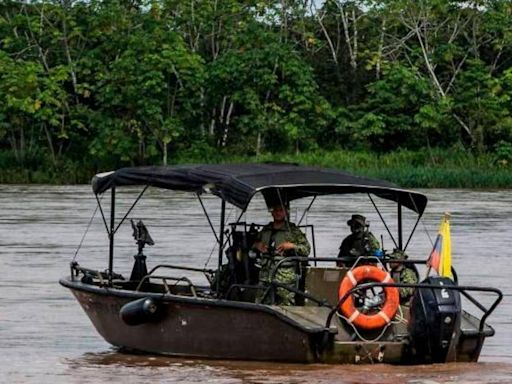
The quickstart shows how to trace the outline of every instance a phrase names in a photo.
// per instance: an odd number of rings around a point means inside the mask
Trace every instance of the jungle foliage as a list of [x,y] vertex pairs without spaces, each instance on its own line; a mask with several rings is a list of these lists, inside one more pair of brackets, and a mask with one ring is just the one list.
[[[215,160],[225,157],[311,154],[311,159],[323,152],[328,159],[334,153],[371,153],[376,159],[389,153],[466,153],[466,163],[474,166],[473,158],[485,159],[487,168],[507,169],[512,161],[512,3],[508,0],[351,0],[242,0],[51,0],[39,1],[3,0],[0,4],[0,165],[5,169],[41,172],[58,181],[61,174],[74,174],[67,180],[82,181],[93,171],[129,165],[166,164],[192,159]],[[421,166],[434,167],[438,165],[429,154]],[[3,181],[12,180],[4,174]]]

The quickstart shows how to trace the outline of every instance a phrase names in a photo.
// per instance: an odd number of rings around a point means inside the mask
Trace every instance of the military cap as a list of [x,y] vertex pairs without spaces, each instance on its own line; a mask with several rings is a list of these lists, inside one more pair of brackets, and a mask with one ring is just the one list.
[[366,225],[366,219],[364,216],[357,214],[353,214],[355,215],[352,215],[351,219],[347,221],[347,223],[350,227],[351,226],[356,223],[360,224],[362,226]]

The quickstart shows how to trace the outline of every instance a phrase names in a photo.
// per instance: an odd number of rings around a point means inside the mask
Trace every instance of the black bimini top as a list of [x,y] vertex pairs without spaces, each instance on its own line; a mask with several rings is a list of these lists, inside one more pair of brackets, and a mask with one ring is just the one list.
[[261,164],[219,164],[164,166],[152,166],[123,168],[116,171],[98,174],[92,178],[92,186],[95,194],[100,194],[115,186],[148,185],[160,188],[200,193],[207,191],[242,209],[246,208],[255,193],[259,192],[263,194],[268,205],[281,201],[288,201],[309,196],[333,194],[370,193],[385,199],[394,201],[422,215],[428,200],[423,194],[401,189],[395,185],[386,181],[356,176],[333,169],[286,164]]

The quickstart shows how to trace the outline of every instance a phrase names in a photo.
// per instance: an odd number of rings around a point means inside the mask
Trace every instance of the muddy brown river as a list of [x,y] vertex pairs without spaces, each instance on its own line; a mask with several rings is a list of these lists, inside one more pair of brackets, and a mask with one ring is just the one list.
[[[355,365],[307,365],[187,359],[119,353],[101,338],[69,291],[58,285],[58,279],[69,273],[69,262],[75,258],[83,266],[103,270],[107,268],[108,239],[99,213],[90,221],[97,204],[89,186],[28,186],[0,185],[0,383],[332,383],[401,383],[418,384],[455,383],[512,383],[512,289],[510,281],[512,271],[512,191],[422,190],[430,199],[423,219],[408,246],[410,258],[424,259],[429,255],[443,211],[451,212],[453,262],[461,284],[496,287],[504,292],[504,300],[488,320],[497,334],[485,341],[479,363],[459,363],[423,366]],[[129,217],[144,220],[156,244],[146,249],[148,267],[163,263],[214,267],[217,261],[213,235],[196,198],[183,194],[151,189]],[[362,213],[370,219],[372,231],[379,239],[382,233],[385,249],[391,249],[393,244],[367,196],[320,197],[302,223],[314,224],[317,256],[335,256],[341,240],[348,230],[346,222],[352,213]],[[116,240],[115,271],[129,276],[136,248],[129,223],[120,227]],[[261,200],[256,199],[244,220],[265,223],[270,219]],[[138,190],[134,187],[119,195],[118,219],[128,209]],[[395,227],[396,213],[392,204],[377,200],[377,204],[392,231]],[[219,222],[219,200],[207,197],[204,202],[214,224]],[[290,216],[297,222],[309,201],[295,203]],[[413,227],[415,215],[405,214],[405,233]],[[483,303],[491,303],[491,297],[479,295]],[[234,222],[237,212],[231,211],[229,220]],[[480,315],[477,309],[465,306],[470,312]],[[190,276],[195,280],[201,280],[202,276]]]

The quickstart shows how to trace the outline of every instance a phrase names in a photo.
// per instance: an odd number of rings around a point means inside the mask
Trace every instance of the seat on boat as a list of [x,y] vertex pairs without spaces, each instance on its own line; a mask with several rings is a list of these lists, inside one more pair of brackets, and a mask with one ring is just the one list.
[[[305,279],[305,291],[310,295],[318,299],[326,300],[331,306],[336,306],[338,302],[338,294],[340,282],[344,277],[349,268],[341,267],[329,267],[312,266],[307,267]],[[314,302],[306,299],[305,305],[318,305]]]

